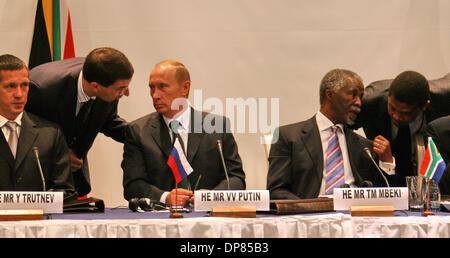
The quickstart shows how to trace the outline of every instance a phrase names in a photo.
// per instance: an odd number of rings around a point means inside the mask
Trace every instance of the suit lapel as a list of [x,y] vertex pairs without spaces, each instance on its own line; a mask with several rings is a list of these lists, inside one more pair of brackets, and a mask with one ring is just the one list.
[[[203,131],[202,120],[203,120],[202,113],[191,108],[191,115],[190,128],[188,138],[187,155],[187,159],[189,163],[191,163],[197,152],[199,145],[204,133]],[[199,130],[197,129],[201,128],[201,132],[196,132],[195,129]]]
[[321,141],[319,132],[316,121],[315,116],[310,119],[306,121],[301,133],[301,138],[304,143],[304,147],[308,152],[313,163],[316,168],[316,174],[319,178],[321,180],[323,176],[323,155]]
[[363,152],[361,148],[362,144],[359,139],[359,138],[352,134],[352,131],[345,126],[344,129],[344,134],[346,139],[347,149],[349,161],[353,175],[355,180],[355,184],[359,186],[362,181],[362,179],[358,171],[358,164],[356,164],[357,159],[358,160],[357,156],[361,153]]
[[13,169],[14,168],[15,160],[12,154],[9,146],[2,132],[2,136],[0,136],[0,156],[2,156],[7,162],[11,169]]
[[18,168],[33,145],[36,138],[38,134],[37,130],[35,129],[35,125],[33,121],[29,118],[25,111],[23,114],[22,122],[22,126],[18,142],[16,157],[15,169],[17,169]]
[[67,91],[63,91],[63,93],[58,103],[59,121],[61,121],[61,126],[64,130],[66,139],[69,139],[69,143],[74,133],[75,123],[75,116],[77,101],[77,84],[75,83],[67,87]]
[[[388,106],[387,108],[388,102],[388,96],[386,95],[384,100],[379,108],[380,112],[378,112],[379,116],[376,120],[379,127],[380,128],[378,132],[381,132],[382,135],[391,142],[392,142],[392,135],[391,122],[390,117],[388,113]],[[378,135],[373,135],[372,139],[376,137]]]
[[172,146],[170,139],[169,131],[161,115],[160,114],[156,114],[157,118],[155,119],[151,119],[150,122],[150,134],[153,138],[154,140],[166,156],[169,157]]

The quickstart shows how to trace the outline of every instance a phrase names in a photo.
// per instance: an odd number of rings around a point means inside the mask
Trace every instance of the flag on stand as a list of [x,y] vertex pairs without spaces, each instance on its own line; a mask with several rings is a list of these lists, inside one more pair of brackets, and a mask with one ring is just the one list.
[[446,166],[432,138],[428,136],[428,143],[422,163],[420,170],[420,174],[427,178],[429,178],[439,182],[442,176]]
[[[71,24],[70,13],[65,0],[38,0],[36,11],[34,30],[30,55],[29,62],[29,69],[44,63],[54,61],[61,60],[61,56],[65,59],[75,57],[74,45]],[[62,39],[65,39],[64,44],[64,52],[62,52]]]
[[177,185],[180,182],[190,174],[193,170],[186,158],[178,138],[176,138],[171,152],[168,160],[167,163],[172,170]]

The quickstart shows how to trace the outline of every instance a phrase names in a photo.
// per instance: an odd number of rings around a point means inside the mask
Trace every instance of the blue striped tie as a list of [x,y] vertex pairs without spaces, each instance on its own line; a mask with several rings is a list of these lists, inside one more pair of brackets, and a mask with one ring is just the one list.
[[329,139],[328,143],[326,163],[326,179],[325,192],[328,196],[328,194],[333,194],[333,188],[342,186],[344,183],[344,170],[342,153],[340,148],[337,133],[338,126],[331,126],[332,134]]

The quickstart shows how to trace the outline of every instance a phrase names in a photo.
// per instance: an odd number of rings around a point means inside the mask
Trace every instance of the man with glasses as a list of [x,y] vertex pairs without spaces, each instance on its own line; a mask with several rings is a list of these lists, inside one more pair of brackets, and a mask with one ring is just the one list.
[[391,146],[396,165],[396,171],[395,176],[389,178],[390,186],[406,186],[405,176],[418,175],[418,153],[417,146],[420,140],[426,142],[424,138],[426,125],[435,119],[450,114],[450,73],[440,79],[427,81],[425,77],[419,73],[414,71],[406,71],[401,73],[393,80],[384,80],[375,82],[366,87],[364,96],[362,100],[362,109],[353,128],[363,127],[365,133],[368,138],[374,140],[374,147],[382,145],[386,143],[379,142],[377,136],[381,135],[388,140]]
[[127,122],[116,114],[118,102],[123,95],[128,96],[129,92],[128,87],[134,72],[133,66],[124,54],[113,48],[102,47],[92,50],[86,58],[75,58],[43,64],[34,68],[30,72],[30,86],[28,103],[25,108],[26,110],[56,123],[62,127],[71,155],[71,169],[73,173],[76,189],[80,197],[91,191],[89,172],[86,156],[99,132],[119,142],[124,142],[124,132]]

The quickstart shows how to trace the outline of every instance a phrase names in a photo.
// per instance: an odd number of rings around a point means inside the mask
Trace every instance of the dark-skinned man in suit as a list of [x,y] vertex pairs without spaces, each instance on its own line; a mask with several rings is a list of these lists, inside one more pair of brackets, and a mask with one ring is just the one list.
[[347,126],[353,124],[361,108],[361,98],[364,92],[364,88],[362,80],[357,74],[351,71],[342,69],[333,69],[325,75],[320,84],[320,109],[315,116],[305,121],[288,125],[282,126],[275,131],[278,136],[278,141],[272,144],[269,156],[269,168],[267,180],[267,187],[270,191],[271,199],[296,199],[315,198],[321,195],[331,195],[336,187],[348,186],[352,187],[375,186],[385,186],[383,179],[370,159],[363,151],[364,146],[370,149],[373,156],[379,157],[381,167],[389,174],[395,173],[389,142],[382,138],[377,140],[384,144],[380,146],[372,146],[372,142],[352,132]]

